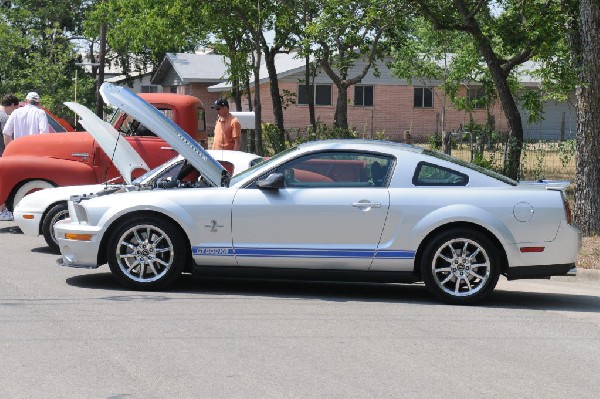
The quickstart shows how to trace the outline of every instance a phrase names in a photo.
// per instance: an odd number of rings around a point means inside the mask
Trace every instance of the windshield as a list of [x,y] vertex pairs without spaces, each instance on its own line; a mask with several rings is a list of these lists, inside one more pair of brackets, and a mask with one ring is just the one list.
[[254,165],[248,169],[235,175],[230,181],[229,186],[232,186],[243,180],[248,176],[254,173],[257,169],[263,168],[262,167],[276,161],[280,158],[295,150],[297,148],[292,146],[292,148],[285,150],[266,160],[262,160],[258,159],[260,162]]
[[494,178],[503,182],[504,183],[515,186],[518,185],[518,182],[510,178],[499,173],[493,171],[465,161],[447,155],[439,152],[426,149],[424,149],[423,153],[434,157],[440,159],[457,164],[464,167],[471,169],[490,177]]

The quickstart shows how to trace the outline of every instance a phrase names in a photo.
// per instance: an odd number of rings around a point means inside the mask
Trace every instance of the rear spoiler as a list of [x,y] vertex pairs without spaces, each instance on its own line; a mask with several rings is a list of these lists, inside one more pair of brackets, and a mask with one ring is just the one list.
[[529,181],[523,181],[519,182],[519,186],[543,186],[549,190],[556,190],[563,191],[567,189],[570,185],[570,181],[566,180],[551,180],[539,179],[541,180]]

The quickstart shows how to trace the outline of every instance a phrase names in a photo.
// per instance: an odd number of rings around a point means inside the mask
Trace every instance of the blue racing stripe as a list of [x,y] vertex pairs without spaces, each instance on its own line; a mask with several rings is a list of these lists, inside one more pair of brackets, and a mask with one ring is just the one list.
[[196,256],[229,256],[250,257],[273,258],[352,258],[356,259],[363,258],[392,259],[413,259],[415,256],[415,251],[401,250],[382,250],[376,251],[367,249],[363,250],[358,249],[354,250],[328,249],[303,249],[281,248],[238,248],[234,249],[230,247],[206,247],[194,246],[191,253]]

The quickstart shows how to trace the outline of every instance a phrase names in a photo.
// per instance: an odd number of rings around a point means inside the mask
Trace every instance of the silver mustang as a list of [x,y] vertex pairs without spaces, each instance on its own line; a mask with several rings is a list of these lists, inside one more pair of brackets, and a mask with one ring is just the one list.
[[[489,171],[419,147],[381,141],[339,140],[316,142],[299,145],[241,173],[233,178],[197,144],[186,139],[182,130],[172,125],[174,135],[181,135],[183,144],[177,149],[201,175],[189,177],[184,170],[167,184],[157,184],[153,189],[107,195],[74,197],[69,201],[70,218],[55,224],[55,232],[62,255],[60,263],[72,267],[95,268],[107,263],[118,282],[135,289],[161,289],[170,285],[184,272],[203,274],[385,282],[423,282],[433,295],[448,302],[462,304],[477,302],[492,293],[501,273],[510,279],[573,275],[582,234],[572,224],[570,211],[562,190],[565,185],[521,184]],[[123,89],[119,92],[103,93],[108,103],[120,102],[139,120],[152,111],[139,97]],[[169,125],[170,120],[153,116],[146,125],[153,129],[152,123]],[[186,152],[203,155],[191,157]]]

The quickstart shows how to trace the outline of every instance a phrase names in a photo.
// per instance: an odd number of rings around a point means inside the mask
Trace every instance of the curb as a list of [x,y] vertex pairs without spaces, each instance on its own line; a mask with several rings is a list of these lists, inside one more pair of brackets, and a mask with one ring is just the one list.
[[578,268],[577,273],[576,279],[589,280],[600,281],[600,270],[594,269],[584,269]]
[[600,281],[600,270],[594,269],[586,269],[578,268],[577,273],[575,277],[563,276],[556,276],[552,277],[553,280],[566,281]]

